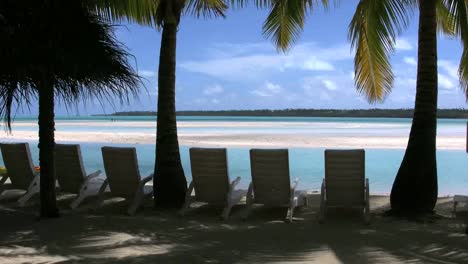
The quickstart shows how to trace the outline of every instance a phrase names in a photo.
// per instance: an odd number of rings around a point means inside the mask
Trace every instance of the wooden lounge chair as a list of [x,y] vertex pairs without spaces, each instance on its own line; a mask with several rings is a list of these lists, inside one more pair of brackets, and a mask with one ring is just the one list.
[[134,215],[136,211],[142,204],[145,196],[151,196],[153,192],[153,186],[145,186],[145,184],[152,180],[154,174],[151,174],[142,179],[140,175],[137,158],[136,149],[134,148],[108,147],[102,147],[102,152],[105,172],[107,177],[99,191],[98,206],[102,203],[104,196],[105,189],[109,186],[110,190],[110,195],[113,197],[122,197],[131,202],[131,204],[127,211],[128,215]]
[[[182,217],[194,201],[217,205],[223,205],[224,209],[221,215],[222,220],[226,220],[229,216],[232,207],[240,201],[246,194],[246,190],[235,190],[236,185],[240,183],[241,177],[237,177],[234,181],[230,182],[228,173],[227,152],[225,148],[190,148],[190,157],[192,173],[192,180],[186,193],[185,203],[179,213]],[[193,190],[195,190],[195,196],[192,197]]]
[[[0,182],[0,195],[4,190],[13,189],[27,190],[23,196],[19,198],[18,202],[20,206],[24,206],[30,198],[32,198],[35,194],[39,193],[40,187],[40,174],[34,170],[34,166],[32,162],[31,155],[28,143],[14,143],[10,144],[0,144],[0,147],[4,163],[7,170],[7,174],[3,176]],[[10,178],[11,184],[4,184],[8,178]]]
[[99,170],[87,175],[83,165],[81,153],[80,145],[62,144],[55,144],[55,169],[57,178],[61,191],[74,194],[78,194],[76,198],[69,206],[73,209],[77,208],[82,201],[89,196],[96,195],[98,192],[93,192],[90,189],[92,181],[98,177],[102,172]]
[[365,152],[362,148],[358,150],[325,150],[325,177],[322,184],[321,193],[320,220],[323,223],[325,219],[327,208],[331,207],[340,208],[354,208],[362,210],[365,223],[369,224],[369,181],[365,176]]
[[300,191],[296,191],[298,184],[298,178],[291,184],[290,179],[288,149],[250,149],[250,155],[252,182],[250,183],[247,195],[247,207],[242,219],[246,219],[249,214],[253,204],[261,204],[274,207],[288,207],[286,219],[291,222],[293,218],[294,209],[299,206],[306,205],[306,194]]

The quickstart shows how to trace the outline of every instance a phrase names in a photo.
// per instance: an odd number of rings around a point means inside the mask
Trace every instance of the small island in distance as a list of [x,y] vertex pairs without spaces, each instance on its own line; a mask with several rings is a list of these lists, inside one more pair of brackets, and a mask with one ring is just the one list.
[[[274,110],[262,109],[260,110],[234,110],[198,111],[178,111],[176,116],[249,116],[272,117],[339,117],[388,118],[413,118],[413,109],[294,109]],[[468,109],[438,109],[438,118],[445,118],[468,119]],[[158,112],[152,111],[129,111],[127,112],[116,112],[112,114],[105,114],[93,115],[96,116],[156,116]]]

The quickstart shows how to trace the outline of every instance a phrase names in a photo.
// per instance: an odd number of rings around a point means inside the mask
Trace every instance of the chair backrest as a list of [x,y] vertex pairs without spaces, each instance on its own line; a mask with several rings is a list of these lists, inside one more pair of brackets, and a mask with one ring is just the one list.
[[80,145],[74,144],[55,144],[55,167],[57,179],[62,190],[63,191],[71,193],[79,193],[82,184],[83,184],[86,174],[83,164],[82,159]]
[[365,152],[362,148],[357,150],[325,150],[325,178],[327,202],[328,205],[333,206],[351,207],[364,205],[365,197]]
[[6,144],[2,143],[0,146],[4,163],[11,182],[13,187],[20,189],[28,189],[29,185],[31,182],[35,174],[34,171],[34,166],[32,162],[30,150],[28,143],[16,143]]
[[289,204],[291,192],[288,150],[286,149],[251,149],[250,153],[251,171],[255,203],[275,206],[280,205]]
[[108,147],[102,147],[102,152],[104,164],[104,167],[112,196],[128,198],[132,198],[140,182],[140,176],[136,152],[136,148]]
[[214,203],[223,204],[226,202],[227,194],[229,190],[229,178],[228,173],[227,152],[225,148],[189,148],[192,174],[195,191],[196,200],[209,203]]

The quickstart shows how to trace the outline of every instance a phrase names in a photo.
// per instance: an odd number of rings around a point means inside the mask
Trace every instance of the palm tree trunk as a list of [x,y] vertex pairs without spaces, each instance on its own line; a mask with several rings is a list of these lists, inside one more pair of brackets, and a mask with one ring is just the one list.
[[55,143],[54,138],[54,97],[53,86],[46,76],[38,85],[39,95],[39,150],[40,172],[40,199],[41,203],[40,214],[41,217],[59,217],[59,212],[56,201],[55,184],[54,147]]
[[432,213],[436,202],[438,193],[437,178],[436,153],[437,107],[438,88],[437,55],[436,10],[436,0],[424,0],[419,2],[420,12],[419,16],[418,49],[418,63],[416,96],[414,113],[412,125],[406,152],[392,188],[391,197],[391,206],[393,212],[404,215]]
[[157,121],[156,154],[156,159],[154,173],[154,184],[155,206],[165,208],[179,208],[183,205],[187,184],[181,162],[177,134],[175,98],[176,66],[176,42],[178,22],[165,22],[163,26],[160,53],[158,80],[158,98]]

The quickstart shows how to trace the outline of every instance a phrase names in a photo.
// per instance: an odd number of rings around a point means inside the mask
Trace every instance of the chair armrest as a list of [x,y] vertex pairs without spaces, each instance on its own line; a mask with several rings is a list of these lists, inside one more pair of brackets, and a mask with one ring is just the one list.
[[141,179],[140,183],[140,187],[142,187],[147,183],[153,179],[154,174],[151,174],[147,176],[142,179]]
[[4,184],[8,178],[8,175],[3,175],[0,181],[0,186]]
[[294,194],[294,192],[295,192],[299,182],[299,179],[296,177],[292,184],[291,189],[291,193]]
[[236,186],[240,183],[241,179],[241,177],[239,176],[234,180],[232,181],[230,185],[230,189],[231,191],[235,189]]
[[191,181],[186,192],[185,200],[186,202],[190,201],[192,192],[193,192],[194,187],[194,183],[195,182]]
[[88,181],[89,180],[90,180],[99,176],[102,172],[101,170],[98,170],[90,174],[86,177]]
[[250,182],[246,196],[246,201],[247,205],[249,205],[253,204],[254,197],[253,196],[253,182]]

